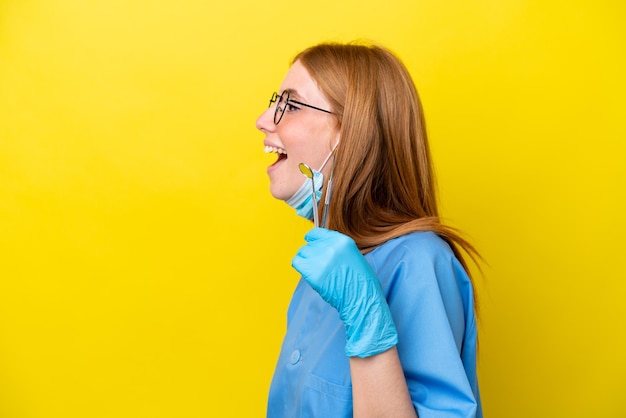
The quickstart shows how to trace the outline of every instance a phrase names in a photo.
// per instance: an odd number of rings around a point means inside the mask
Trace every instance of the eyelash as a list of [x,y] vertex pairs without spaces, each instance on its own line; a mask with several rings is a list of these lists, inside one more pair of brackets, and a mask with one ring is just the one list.
[[300,110],[300,108],[292,104],[288,101],[285,105],[286,107],[285,111],[291,112],[296,110]]

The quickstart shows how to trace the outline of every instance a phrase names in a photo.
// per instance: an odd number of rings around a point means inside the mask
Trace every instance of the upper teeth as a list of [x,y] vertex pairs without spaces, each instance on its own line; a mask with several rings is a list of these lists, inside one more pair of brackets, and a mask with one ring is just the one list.
[[285,150],[284,149],[266,145],[264,149],[265,154],[266,153],[270,153],[287,154]]

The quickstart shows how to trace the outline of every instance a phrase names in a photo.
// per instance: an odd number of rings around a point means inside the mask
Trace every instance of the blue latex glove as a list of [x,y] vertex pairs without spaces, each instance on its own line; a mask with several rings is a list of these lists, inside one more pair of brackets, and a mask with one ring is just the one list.
[[313,228],[305,237],[307,244],[301,248],[293,259],[292,265],[321,297],[337,310],[346,327],[346,343],[345,352],[349,356],[367,357],[384,352],[397,344],[397,332],[379,281],[374,272],[351,238],[338,232],[320,228]]

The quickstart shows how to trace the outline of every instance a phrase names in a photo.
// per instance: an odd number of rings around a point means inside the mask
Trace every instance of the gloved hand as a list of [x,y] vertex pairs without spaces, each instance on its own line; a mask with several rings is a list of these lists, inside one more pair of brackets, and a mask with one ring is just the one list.
[[338,232],[321,228],[313,228],[305,237],[307,244],[300,249],[292,261],[292,265],[321,297],[338,311],[341,319],[345,324],[347,344],[345,350],[348,356],[366,357],[381,353],[397,344],[397,332],[379,281],[374,272],[351,238]]

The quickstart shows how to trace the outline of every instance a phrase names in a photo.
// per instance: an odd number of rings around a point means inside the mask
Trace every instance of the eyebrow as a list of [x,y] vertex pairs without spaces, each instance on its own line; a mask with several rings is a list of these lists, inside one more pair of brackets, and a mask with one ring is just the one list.
[[296,104],[321,111],[329,114],[333,114],[333,112],[301,101],[302,100],[309,101],[304,99],[298,94],[297,90],[290,88],[282,90],[281,95],[286,92],[290,95],[289,101]]
[[297,90],[289,88],[286,89],[282,91],[284,92],[288,92],[291,97],[296,99],[299,100],[303,100],[303,97],[299,94]]

